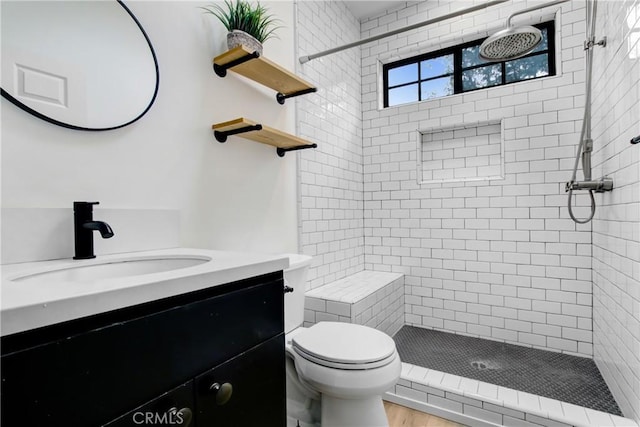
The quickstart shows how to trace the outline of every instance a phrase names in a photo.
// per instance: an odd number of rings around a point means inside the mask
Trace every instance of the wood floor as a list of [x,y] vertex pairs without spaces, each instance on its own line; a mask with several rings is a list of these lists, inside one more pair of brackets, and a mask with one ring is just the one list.
[[462,425],[448,420],[414,410],[409,408],[385,401],[383,401],[389,422],[390,427],[462,427]]

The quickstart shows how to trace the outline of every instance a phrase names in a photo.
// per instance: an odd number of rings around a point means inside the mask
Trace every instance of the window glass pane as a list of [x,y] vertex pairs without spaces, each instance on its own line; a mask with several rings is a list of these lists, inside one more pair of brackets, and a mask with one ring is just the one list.
[[537,77],[545,76],[549,75],[548,55],[546,53],[530,57],[522,58],[515,60],[509,61],[505,63],[506,79],[508,83],[525,80]]
[[463,91],[466,91],[501,84],[501,68],[500,64],[496,64],[487,66],[465,71],[462,72],[462,81]]
[[469,47],[462,49],[462,67],[465,68],[489,62],[484,60],[479,57],[479,50],[480,44]]
[[447,55],[427,60],[421,62],[421,79],[425,79],[429,78],[443,75],[453,73],[453,54],[449,54],[451,55]]
[[453,76],[448,76],[446,77],[429,80],[421,83],[421,99],[423,100],[451,95],[454,93],[453,82]]
[[541,30],[542,34],[542,39],[541,41],[532,52],[538,52],[543,51],[548,49],[548,39],[547,30],[546,28]]
[[410,85],[404,86],[389,90],[388,95],[388,105],[391,106],[403,104],[418,101],[418,84],[412,84]]
[[413,82],[418,80],[418,63],[414,63],[403,66],[394,68],[388,70],[388,86],[390,87],[405,83]]

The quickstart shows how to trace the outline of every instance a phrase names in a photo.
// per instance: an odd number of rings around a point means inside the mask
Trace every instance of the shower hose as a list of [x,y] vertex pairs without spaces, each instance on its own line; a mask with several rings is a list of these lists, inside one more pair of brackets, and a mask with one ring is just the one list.
[[[591,209],[589,217],[585,219],[579,219],[574,215],[572,206],[573,186],[576,180],[578,166],[585,147],[585,141],[591,140],[591,98],[593,50],[595,38],[595,30],[596,0],[586,2],[586,35],[588,44],[586,49],[585,80],[586,91],[584,111],[580,139],[568,192],[568,211],[570,216],[573,221],[579,224],[585,224],[592,220],[595,214],[596,206],[593,190],[589,190]],[[583,155],[582,161],[583,173],[586,180],[591,180],[591,164],[585,164],[585,159]],[[591,147],[589,147],[589,151],[585,156],[590,156]]]

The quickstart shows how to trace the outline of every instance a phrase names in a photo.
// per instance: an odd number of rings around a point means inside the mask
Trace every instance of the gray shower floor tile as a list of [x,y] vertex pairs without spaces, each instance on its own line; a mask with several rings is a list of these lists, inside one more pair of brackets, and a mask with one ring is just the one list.
[[593,360],[585,358],[498,342],[409,326],[404,326],[394,337],[398,351],[403,362],[506,387],[538,395],[621,416],[622,414]]

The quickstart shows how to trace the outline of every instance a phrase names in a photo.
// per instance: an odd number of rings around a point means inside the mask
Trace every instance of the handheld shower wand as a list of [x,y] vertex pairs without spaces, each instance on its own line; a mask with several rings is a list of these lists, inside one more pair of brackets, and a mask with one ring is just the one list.
[[[571,179],[565,186],[565,190],[568,194],[568,211],[572,220],[579,224],[585,224],[592,220],[595,214],[596,206],[593,192],[604,192],[613,190],[613,180],[604,176],[597,181],[592,180],[591,159],[591,154],[593,150],[593,141],[591,137],[591,95],[593,59],[593,47],[597,45],[606,46],[606,37],[596,43],[595,34],[596,0],[587,1],[586,8],[586,27],[587,39],[584,44],[585,56],[585,69],[586,73],[585,80],[585,102],[581,134]],[[574,190],[589,190],[591,211],[589,216],[584,219],[577,219],[573,212],[572,199]],[[576,181],[578,165],[581,159],[584,181]]]

